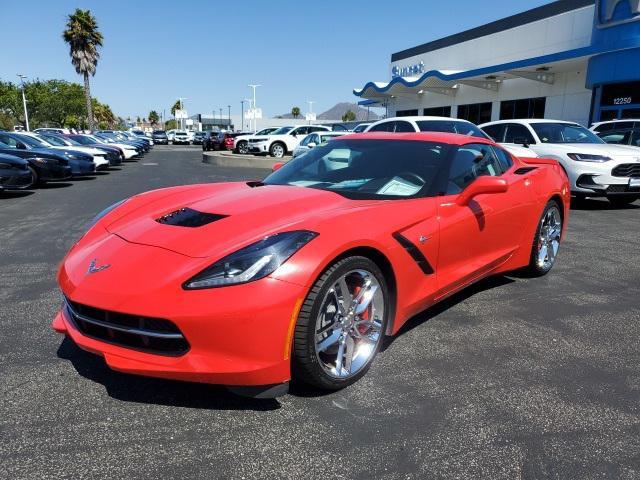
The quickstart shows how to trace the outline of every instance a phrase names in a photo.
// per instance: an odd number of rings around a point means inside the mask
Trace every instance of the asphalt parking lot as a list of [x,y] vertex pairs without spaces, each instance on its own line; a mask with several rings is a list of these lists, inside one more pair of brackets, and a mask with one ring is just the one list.
[[0,414],[0,478],[176,478],[517,479],[640,479],[640,202],[621,210],[610,209],[606,201],[589,201],[572,210],[568,234],[552,274],[540,279],[501,277],[486,280],[413,319],[393,341],[389,341],[366,377],[350,388],[327,396],[300,387],[278,400],[259,401],[237,397],[218,387],[141,378],[109,371],[98,357],[85,353],[50,329],[50,322],[62,299],[55,283],[56,266],[96,212],[118,200],[149,189],[180,184],[261,178],[267,171],[204,165],[199,147],[157,147],[142,160],[93,178],[61,183],[29,193],[4,194],[0,199],[0,368],[2,372]]

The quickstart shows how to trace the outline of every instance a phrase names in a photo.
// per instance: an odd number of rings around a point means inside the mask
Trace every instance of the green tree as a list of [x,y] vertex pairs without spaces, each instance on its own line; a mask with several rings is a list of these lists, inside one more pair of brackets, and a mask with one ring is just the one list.
[[181,108],[181,104],[180,100],[176,100],[176,101],[171,108],[171,114],[175,116],[175,114],[176,110],[180,110]]
[[152,125],[154,125],[158,124],[159,120],[160,120],[159,115],[155,110],[153,110],[149,113],[148,117],[149,121]]
[[343,114],[342,119],[343,122],[347,122],[354,121],[356,120],[356,116],[354,112],[349,109]]
[[293,108],[292,106],[291,112],[292,116],[297,119],[300,115],[300,108],[296,106],[294,106]]
[[176,129],[178,128],[176,120],[172,119],[171,119],[165,122],[165,129],[167,130]]
[[98,51],[99,47],[102,47],[103,37],[98,30],[97,22],[89,10],[84,10],[77,8],[73,14],[68,15],[66,27],[62,35],[65,42],[69,44],[71,61],[77,73],[83,75],[84,79],[84,89],[89,129],[94,129],[94,119],[92,110],[89,75],[94,76],[100,55]]

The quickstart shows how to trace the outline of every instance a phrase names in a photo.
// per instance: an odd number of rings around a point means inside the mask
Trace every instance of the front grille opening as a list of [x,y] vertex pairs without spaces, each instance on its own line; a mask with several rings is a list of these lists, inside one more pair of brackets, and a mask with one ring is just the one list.
[[222,215],[196,211],[190,208],[185,207],[169,213],[155,220],[159,223],[167,225],[195,228],[203,226],[226,217],[226,215]]
[[615,167],[612,171],[612,176],[623,177],[640,177],[640,163],[632,163],[628,164],[622,164]]
[[190,346],[176,325],[169,320],[163,319],[139,316],[104,310],[74,302],[66,298],[66,312],[80,332],[89,337],[119,346],[161,355],[176,356],[182,355],[188,351]]

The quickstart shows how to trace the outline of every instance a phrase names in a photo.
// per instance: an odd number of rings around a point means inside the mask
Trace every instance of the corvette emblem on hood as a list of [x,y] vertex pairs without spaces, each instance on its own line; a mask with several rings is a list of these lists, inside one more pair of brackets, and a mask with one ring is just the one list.
[[98,266],[96,266],[96,260],[98,259],[93,259],[90,263],[87,271],[86,274],[87,275],[99,272],[108,268],[112,265],[106,264]]

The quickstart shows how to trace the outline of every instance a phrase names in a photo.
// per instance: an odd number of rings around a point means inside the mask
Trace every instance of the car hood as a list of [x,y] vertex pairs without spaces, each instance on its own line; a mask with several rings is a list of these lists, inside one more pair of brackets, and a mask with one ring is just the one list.
[[[313,230],[318,220],[327,216],[326,212],[358,206],[361,202],[349,200],[335,193],[309,188],[271,185],[250,187],[250,183],[225,183],[168,189],[149,195],[145,194],[134,197],[110,214],[103,225],[108,231],[130,242],[164,248],[191,257],[220,257],[271,234],[286,230],[306,229]],[[201,226],[184,226],[180,221],[183,209],[187,209],[188,214],[198,216],[216,215],[215,219]]]
[[567,144],[541,144],[541,146],[550,151],[552,149],[558,152],[569,153],[577,153],[592,154],[610,156],[617,158],[622,157],[634,157],[640,161],[640,148],[626,145],[608,144],[593,144],[577,143],[573,144],[569,143]]
[[72,153],[77,152],[86,153],[84,154],[103,156],[105,152],[92,147],[68,146],[54,146],[50,147],[58,150],[64,150]]

